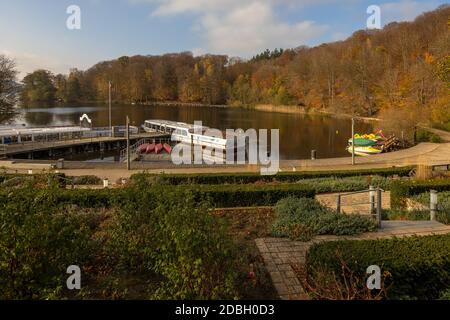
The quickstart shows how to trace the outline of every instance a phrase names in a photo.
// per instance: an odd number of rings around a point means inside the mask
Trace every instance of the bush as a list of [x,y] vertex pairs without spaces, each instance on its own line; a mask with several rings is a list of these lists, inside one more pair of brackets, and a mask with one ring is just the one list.
[[[388,274],[389,278],[385,284],[388,289],[387,295],[388,299],[437,299],[442,291],[450,287],[450,235],[401,238],[373,240],[336,241],[316,244],[311,247],[306,258],[306,265],[308,277],[313,281],[317,275],[317,270],[326,270],[330,275],[334,275],[339,278],[341,274],[341,265],[338,260],[343,260],[352,272],[358,275],[358,279],[365,279],[367,266],[379,265],[384,275]],[[341,282],[342,288],[350,284]],[[360,283],[365,284],[365,280]]]
[[385,177],[396,175],[401,176],[408,176],[413,167],[403,167],[401,168],[371,169],[359,170],[335,171],[301,172],[281,172],[274,176],[263,176],[257,173],[236,173],[192,174],[170,174],[158,175],[142,173],[132,175],[131,179],[134,181],[142,178],[147,180],[149,184],[165,184],[169,185],[204,184],[246,184],[258,182],[296,182],[303,179],[330,178],[339,178],[375,175]]
[[46,187],[50,185],[54,185],[55,184],[63,188],[66,186],[66,178],[65,174],[61,173],[33,174],[34,175],[22,174],[9,174],[3,173],[5,174],[0,174],[0,185],[3,184],[2,186],[17,186],[17,185],[21,186],[28,184],[41,185]]
[[9,192],[0,203],[0,266],[0,299],[41,299],[58,297],[65,286],[67,277],[66,268],[71,265],[85,266],[93,256],[95,242],[90,240],[91,233],[87,221],[84,217],[73,213],[60,214],[55,206],[54,197],[58,189],[35,190],[27,188],[16,192]]
[[86,175],[88,176],[80,176],[68,177],[68,179],[71,179],[75,185],[101,185],[102,183],[102,179],[96,176],[90,175]]
[[[281,184],[277,185],[225,185],[221,186],[211,185],[200,185],[196,186],[192,185],[189,188],[194,194],[197,200],[207,199],[211,204],[217,208],[236,207],[267,206],[272,206],[282,199],[291,196],[307,198],[313,198],[315,194],[314,190],[306,186],[294,184]],[[186,189],[186,187],[179,187],[179,189]]]
[[412,196],[427,192],[431,190],[442,191],[450,191],[450,179],[434,179],[432,180],[419,180],[397,181],[391,181],[391,191],[390,195],[391,199],[391,209],[405,209],[406,199]]
[[111,231],[112,235],[111,248],[119,258],[122,269],[128,272],[142,272],[155,273],[161,280],[150,298],[167,299],[230,299],[236,297],[236,262],[237,257],[234,245],[217,217],[210,215],[207,202],[197,202],[193,194],[188,190],[178,190],[155,192],[149,192],[144,187],[129,190],[126,204],[122,205],[122,210],[116,218]]
[[371,218],[358,215],[350,215],[336,214],[329,209],[323,206],[317,201],[313,199],[301,198],[287,198],[280,201],[275,207],[276,217],[272,230],[274,236],[283,237],[289,237],[294,240],[308,241],[315,235],[355,235],[370,231],[375,231],[377,228],[376,222]]
[[419,130],[417,131],[416,140],[418,142],[424,142],[441,143],[442,141],[442,139],[437,135],[428,131],[424,130]]

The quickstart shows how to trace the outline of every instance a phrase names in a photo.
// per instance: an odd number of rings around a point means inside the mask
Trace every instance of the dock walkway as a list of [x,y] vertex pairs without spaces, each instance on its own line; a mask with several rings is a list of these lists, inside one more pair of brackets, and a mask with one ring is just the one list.
[[[66,148],[97,143],[108,143],[121,142],[126,141],[126,138],[122,136],[115,137],[105,136],[100,137],[88,137],[75,139],[35,142],[30,142],[20,143],[8,145],[3,145],[2,155],[9,156],[20,154],[53,149]],[[157,133],[141,133],[139,134],[130,135],[130,140],[134,141],[146,138],[164,138],[169,136],[167,134]]]

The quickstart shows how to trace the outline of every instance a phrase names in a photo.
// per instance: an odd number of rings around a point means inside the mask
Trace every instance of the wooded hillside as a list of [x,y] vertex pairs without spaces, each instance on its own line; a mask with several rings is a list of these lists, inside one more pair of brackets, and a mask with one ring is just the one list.
[[[382,110],[405,108],[426,110],[433,118],[434,122],[443,124],[450,123],[449,65],[450,53],[450,31],[449,26],[450,6],[444,5],[434,11],[421,15],[413,22],[391,23],[382,30],[360,30],[346,40],[322,45],[312,48],[302,47],[286,50],[265,51],[248,61],[225,56],[211,55],[195,57],[189,52],[159,56],[144,56],[122,57],[112,61],[101,62],[85,71],[73,70],[68,76],[60,75],[52,76],[55,94],[51,88],[49,94],[40,95],[42,99],[49,96],[66,102],[85,101],[105,101],[108,96],[108,80],[113,82],[113,97],[116,102],[180,101],[213,104],[252,105],[256,104],[295,105],[341,113],[351,113],[370,116]],[[33,73],[25,79],[23,101],[41,99],[26,93],[33,79]],[[45,77],[40,70],[39,77]]]

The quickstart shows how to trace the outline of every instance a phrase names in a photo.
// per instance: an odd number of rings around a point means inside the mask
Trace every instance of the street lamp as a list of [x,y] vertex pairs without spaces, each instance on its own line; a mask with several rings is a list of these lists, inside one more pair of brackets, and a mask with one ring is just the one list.
[[112,136],[112,120],[111,103],[111,81],[109,81],[108,84],[109,100],[108,98],[109,104],[109,124],[110,136]]

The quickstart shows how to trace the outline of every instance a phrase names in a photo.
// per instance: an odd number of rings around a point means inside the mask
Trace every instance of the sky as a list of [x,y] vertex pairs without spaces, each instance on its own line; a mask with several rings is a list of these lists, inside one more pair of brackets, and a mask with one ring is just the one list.
[[[449,1],[433,0],[226,0],[0,0],[0,53],[15,59],[19,73],[19,79],[37,69],[47,69],[55,73],[68,73],[70,68],[87,69],[98,62],[117,58],[124,55],[154,55],[177,52],[190,51],[197,55],[208,53],[250,58],[267,48],[293,48],[301,45],[314,46],[326,42],[342,40],[351,35],[354,31],[366,28],[368,5],[378,5],[381,9],[381,25],[395,21],[410,21],[423,12],[433,10]],[[80,29],[70,30],[66,23],[71,14],[67,14],[67,8],[73,4],[80,8]]]

